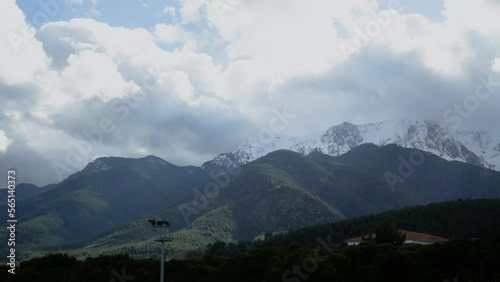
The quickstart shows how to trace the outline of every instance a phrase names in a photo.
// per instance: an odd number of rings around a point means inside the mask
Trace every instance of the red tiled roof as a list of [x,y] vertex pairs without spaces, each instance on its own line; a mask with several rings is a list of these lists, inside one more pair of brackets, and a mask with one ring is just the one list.
[[400,231],[405,235],[407,240],[409,239],[421,241],[443,242],[449,241],[445,238],[429,234],[423,233],[414,232],[410,231],[402,230]]
[[[406,236],[406,240],[410,240],[428,242],[444,242],[449,241],[445,238],[429,234],[424,233],[412,232],[413,231],[399,230]],[[362,236],[358,237],[356,237],[345,240],[344,242],[348,243],[351,242],[358,242],[362,241]],[[366,238],[369,235],[365,235]]]
[[[356,237],[345,240],[344,242],[355,242],[362,241],[362,236],[358,237]],[[368,235],[365,235],[365,237],[368,237]]]

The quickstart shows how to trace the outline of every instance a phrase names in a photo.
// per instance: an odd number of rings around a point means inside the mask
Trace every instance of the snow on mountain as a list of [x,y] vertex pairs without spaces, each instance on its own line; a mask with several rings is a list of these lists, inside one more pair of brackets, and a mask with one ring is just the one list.
[[322,133],[298,137],[278,136],[266,143],[261,142],[243,146],[230,153],[224,153],[203,164],[202,168],[216,174],[220,174],[279,149],[286,149],[305,154],[318,150],[329,155],[338,156],[364,143],[371,143],[381,146],[389,144],[396,144],[402,147],[419,149],[430,152],[445,159],[465,162],[479,166],[500,171],[500,139],[496,139],[486,132],[480,131],[465,131],[453,130],[434,121],[402,120],[393,120],[381,122],[357,125],[346,122],[331,127]]

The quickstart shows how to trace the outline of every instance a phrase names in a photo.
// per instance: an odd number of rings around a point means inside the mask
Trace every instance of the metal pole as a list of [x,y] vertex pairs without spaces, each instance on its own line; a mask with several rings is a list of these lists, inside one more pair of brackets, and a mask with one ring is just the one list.
[[161,275],[160,282],[164,282],[164,242],[162,242],[161,257]]

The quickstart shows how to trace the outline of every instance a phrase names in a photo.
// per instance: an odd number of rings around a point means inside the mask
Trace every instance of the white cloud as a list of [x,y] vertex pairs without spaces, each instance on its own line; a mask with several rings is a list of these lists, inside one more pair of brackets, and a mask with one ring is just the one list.
[[492,62],[492,70],[495,72],[500,72],[500,58],[495,58]]
[[194,35],[185,31],[185,30],[178,26],[171,25],[165,24],[157,24],[154,29],[154,34],[159,41],[163,43],[171,44],[180,43],[184,44],[184,48],[190,50],[196,50],[197,46],[197,43]]
[[8,148],[13,142],[13,140],[10,140],[6,135],[6,133],[2,130],[0,130],[0,151],[1,153],[5,153]]
[[334,18],[344,18],[352,8],[369,9],[372,5],[367,1],[357,1],[353,4],[341,4],[330,1],[315,1],[311,2],[301,1],[280,2],[272,1],[242,1],[241,4],[224,13],[223,20],[211,4],[207,9],[207,16],[209,21],[218,28],[222,38],[228,42],[227,55],[229,59],[252,58],[253,68],[258,69],[260,74],[270,79],[277,79],[284,76],[289,76],[322,73],[334,64],[343,60],[343,56],[339,53],[337,33],[334,23]]
[[207,5],[208,2],[209,4],[209,0],[181,0],[181,10],[180,8],[182,22],[187,23],[200,20],[200,9]]
[[382,44],[386,43],[395,52],[399,54],[413,52],[420,55],[425,65],[430,69],[444,74],[453,75],[457,75],[461,70],[461,66],[474,55],[470,45],[462,30],[456,28],[446,23],[430,23],[423,15],[412,14],[408,15],[395,15],[388,26],[380,37],[376,38],[376,42]]
[[81,100],[90,99],[94,97],[99,97],[102,101],[106,102],[114,98],[119,98],[130,95],[141,90],[135,82],[128,82],[123,79],[122,75],[118,72],[117,65],[108,57],[103,54],[87,50],[76,54],[72,54],[68,60],[68,66],[61,73],[61,80],[64,84],[63,89],[66,93],[73,93]]
[[[97,128],[102,120],[110,120],[115,128],[111,133],[103,134],[101,139],[75,167],[82,167],[96,156],[109,155],[138,156],[152,153],[178,164],[199,164],[218,153],[231,150],[249,135],[267,125],[273,108],[286,105],[298,118],[288,129],[298,134],[321,130],[342,121],[364,122],[401,117],[420,118],[441,117],[443,111],[474,92],[478,75],[500,70],[500,26],[491,24],[500,14],[499,8],[488,2],[446,1],[443,9],[444,21],[430,21],[426,15],[392,11],[389,22],[347,59],[340,48],[342,42],[354,43],[358,30],[363,30],[388,8],[369,0],[342,1],[338,0],[288,1],[221,1],[233,5],[222,15],[212,6],[218,1],[198,0],[182,0],[178,10],[168,6],[163,12],[175,17],[174,24],[159,23],[149,28],[114,27],[92,19],[77,19],[49,23],[37,30],[31,29],[13,0],[1,1],[0,7],[7,17],[0,17],[0,32],[7,35],[9,31],[28,31],[37,35],[19,46],[20,53],[15,53],[6,38],[0,39],[0,58],[4,67],[0,67],[0,137],[0,148],[6,148],[7,140],[15,140],[5,152],[5,157],[14,160],[14,153],[29,152],[30,156],[18,160],[37,162],[35,175],[43,182],[55,181],[50,165],[52,161],[66,162],[67,155],[88,139],[85,134]],[[480,126],[492,124],[491,119],[498,120],[499,99],[492,96],[469,121]],[[135,101],[133,94],[143,94],[143,100]],[[74,5],[81,4],[78,0],[71,0]]]
[[499,27],[494,23],[498,21],[498,16],[500,12],[500,6],[497,1],[487,0],[483,0],[472,2],[465,0],[444,0],[444,6],[443,15],[447,17],[447,22],[454,26],[468,29],[482,34],[489,35],[498,33]]
[[0,1],[0,11],[2,11],[2,15],[0,18],[0,34],[3,34],[0,38],[0,60],[2,63],[0,70],[0,83],[4,82],[8,84],[13,84],[27,82],[31,81],[35,74],[45,69],[49,61],[44,52],[42,46],[38,41],[34,39],[35,30],[26,23],[23,13],[17,6],[14,0]]
[[159,86],[163,89],[168,93],[174,93],[177,97],[185,102],[190,106],[196,106],[195,87],[191,83],[189,79],[189,75],[187,73],[179,71],[171,71],[173,72],[162,73],[158,80]]

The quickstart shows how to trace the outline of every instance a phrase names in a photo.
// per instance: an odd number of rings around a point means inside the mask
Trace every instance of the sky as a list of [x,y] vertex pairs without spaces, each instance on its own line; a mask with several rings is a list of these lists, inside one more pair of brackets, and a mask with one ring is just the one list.
[[[364,123],[395,119],[434,120],[456,129],[500,132],[500,0],[379,0],[154,0],[1,0],[0,5],[0,174],[0,182],[6,183],[7,169],[17,169],[18,181],[43,185],[60,181],[98,157],[107,156],[139,157],[155,155],[177,165],[199,165],[221,153],[232,151],[264,130],[273,129],[272,134],[297,136],[322,131],[341,122]],[[272,122],[284,116],[294,116],[277,129]]]

